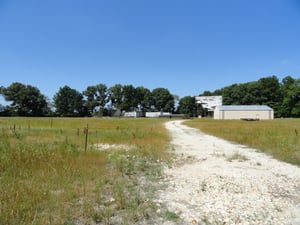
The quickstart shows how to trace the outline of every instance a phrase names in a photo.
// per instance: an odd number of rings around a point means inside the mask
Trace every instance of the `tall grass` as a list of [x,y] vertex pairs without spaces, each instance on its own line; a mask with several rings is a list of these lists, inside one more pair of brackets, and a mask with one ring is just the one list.
[[238,143],[250,146],[267,153],[280,160],[300,166],[300,119],[280,119],[260,121],[251,121],[251,122],[235,120],[223,120],[201,119],[195,119],[186,122],[187,125],[200,129],[204,132]]
[[[139,176],[146,176],[150,174],[159,174],[159,168],[153,164],[157,160],[167,160],[169,154],[165,151],[168,140],[168,135],[162,124],[164,120],[150,119],[124,119],[68,118],[0,118],[0,224],[25,224],[76,224],[79,220],[84,224],[92,221],[103,224],[112,224],[114,219],[133,221],[146,219],[151,210],[152,205],[144,200],[147,194],[139,192]],[[94,145],[99,143],[124,144],[135,147],[131,150],[114,150],[100,151],[94,148]],[[89,129],[88,142],[88,150],[84,152],[85,140],[84,127]]]

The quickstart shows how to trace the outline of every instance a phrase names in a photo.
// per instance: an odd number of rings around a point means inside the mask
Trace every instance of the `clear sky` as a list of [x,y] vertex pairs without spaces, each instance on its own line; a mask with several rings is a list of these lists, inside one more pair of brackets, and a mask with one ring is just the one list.
[[40,91],[51,99],[61,86],[67,85],[81,92],[88,86],[103,83],[109,87],[118,84],[131,84],[135,86],[143,86],[151,90],[160,87],[166,88],[172,93],[180,97],[197,95],[206,90],[212,91],[234,83],[241,83],[258,80],[259,78],[275,75],[280,79],[288,75],[298,79],[300,75],[300,0],[0,0],[0,86],[8,86],[14,81],[39,87]]

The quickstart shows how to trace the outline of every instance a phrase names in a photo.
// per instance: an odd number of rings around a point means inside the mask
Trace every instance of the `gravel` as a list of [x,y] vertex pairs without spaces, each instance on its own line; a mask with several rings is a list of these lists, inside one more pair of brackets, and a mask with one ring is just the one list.
[[171,167],[164,167],[165,179],[161,182],[168,187],[160,192],[156,202],[159,210],[167,210],[174,213],[180,217],[180,221],[169,220],[161,223],[165,225],[178,224],[249,224],[296,225],[300,224],[300,168],[283,162],[278,161],[267,155],[242,145],[238,145],[203,133],[195,129],[183,125],[181,121],[170,121],[165,124],[172,136],[172,145],[177,157],[176,163]]

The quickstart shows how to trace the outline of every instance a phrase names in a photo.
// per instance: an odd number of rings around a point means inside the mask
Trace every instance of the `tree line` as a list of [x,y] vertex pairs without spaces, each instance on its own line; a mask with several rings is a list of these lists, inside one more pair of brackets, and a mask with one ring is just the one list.
[[[156,88],[151,91],[143,86],[135,87],[132,85],[125,85],[117,84],[109,88],[104,84],[100,84],[88,86],[82,93],[68,86],[60,87],[51,102],[37,87],[15,82],[7,87],[0,86],[0,93],[4,98],[10,104],[6,106],[0,105],[0,116],[51,116],[72,117],[95,116],[120,116],[123,111],[138,111],[147,112],[160,111],[184,114],[191,117],[200,115],[204,116],[208,114],[201,106],[196,104],[195,96],[186,96],[180,99],[175,95],[171,94],[169,90],[165,88]],[[280,81],[276,76],[272,76],[262,78],[257,81],[230,85],[214,91],[205,91],[198,96],[204,96],[223,95],[223,105],[267,105],[273,108],[275,117],[300,117],[300,79],[296,79],[288,75]]]
[[0,87],[0,93],[10,105],[6,106],[0,106],[0,115],[5,116],[50,116],[73,117],[96,116],[109,116],[120,115],[121,112],[128,111],[140,111],[144,112],[153,111],[175,112],[175,101],[176,97],[171,94],[167,88],[157,88],[151,91],[143,86],[135,87],[132,85],[125,85],[117,84],[111,87],[108,87],[104,84],[100,84],[89,86],[82,93],[66,85],[60,88],[54,96],[52,102],[36,87],[17,82],[13,82],[9,87]]
[[300,117],[300,78],[296,79],[290,76],[284,77],[280,83],[279,79],[275,76],[271,76],[262,78],[257,81],[249,82],[238,84],[233,84],[220,89],[216,90],[212,92],[208,91],[203,92],[201,95],[206,96],[219,95],[223,95],[223,105],[267,105],[274,109],[274,116],[278,118],[283,117]]

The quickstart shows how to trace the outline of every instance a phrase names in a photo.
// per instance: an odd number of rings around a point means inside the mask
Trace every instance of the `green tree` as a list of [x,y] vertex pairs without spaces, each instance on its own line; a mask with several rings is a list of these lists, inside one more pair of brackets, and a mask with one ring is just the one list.
[[60,88],[58,92],[55,94],[54,99],[54,105],[56,109],[56,113],[58,116],[67,117],[74,117],[87,115],[84,106],[83,95],[79,92],[77,90],[73,89],[68,86],[63,86],[65,87]]
[[121,110],[121,106],[123,95],[123,86],[121,84],[117,84],[109,88],[109,99],[111,106],[112,109],[117,110],[117,109]]
[[197,112],[197,106],[196,102],[195,97],[187,96],[182,98],[181,98],[179,102],[179,110],[178,108],[179,113],[184,114],[188,116],[192,117],[196,116]]
[[145,111],[150,110],[151,106],[152,99],[152,95],[150,90],[144,87],[140,86],[136,88],[136,95],[135,97],[137,105],[136,106],[140,111],[147,112]]
[[283,98],[282,102],[282,106],[280,112],[281,112],[281,116],[286,117],[300,117],[300,79],[294,79],[290,76],[286,76],[282,81],[281,90]]
[[220,94],[216,94],[217,91],[214,92],[214,95],[222,95],[223,97],[223,104],[226,105],[252,105],[259,104],[259,99],[261,96],[260,87],[258,81],[253,81],[255,82],[250,82],[239,84],[233,84],[229,86],[222,88],[224,89],[218,90]]
[[[88,86],[86,90],[83,93],[84,96],[86,96],[85,105],[90,115],[95,115],[97,114],[102,116],[104,111],[105,105],[107,104],[108,98],[108,89],[106,85],[104,84],[99,84],[92,86]],[[98,112],[97,110],[98,108]]]
[[243,84],[245,87],[245,92],[242,97],[241,102],[242,105],[251,105],[258,104],[260,96],[261,96],[260,88],[261,88],[258,82],[254,81],[256,82],[250,82]]
[[294,117],[300,117],[300,79],[296,79],[294,87],[295,92],[294,93],[294,104],[295,102],[293,109],[292,107],[291,115]]
[[49,111],[48,102],[47,104],[46,98],[40,91],[39,89],[30,85],[25,85],[19,82],[15,82],[6,88],[1,87],[0,91],[6,101],[12,102],[8,109],[11,115],[20,116],[46,116]]
[[122,101],[120,105],[120,108],[123,112],[123,110],[127,111],[131,111],[135,110],[138,103],[137,104],[136,94],[136,90],[133,85],[124,85],[122,88]]
[[244,86],[245,85],[238,84],[234,84],[223,88],[222,90],[223,102],[224,105],[238,105],[242,104],[242,97],[246,94],[246,90]]
[[240,84],[233,84],[229,86],[222,88],[220,92],[223,97],[223,104],[226,105],[267,105],[273,108],[275,112],[275,116],[279,116],[277,115],[280,110],[282,99],[282,94],[280,84],[278,78],[275,76],[266,77],[262,78],[257,81],[244,83]]
[[158,111],[173,112],[174,110],[174,104],[175,104],[174,100],[174,96],[170,93],[168,89],[162,88],[157,88],[152,91],[153,104],[154,109]]
[[258,98],[258,100],[257,104],[263,105],[267,105],[273,108],[275,116],[278,116],[276,112],[279,112],[282,100],[281,88],[280,85],[278,78],[275,76],[270,76],[272,77],[267,77],[259,79],[258,82],[258,90],[260,90]]
[[212,96],[215,94],[207,90],[205,91],[201,94],[198,96]]

